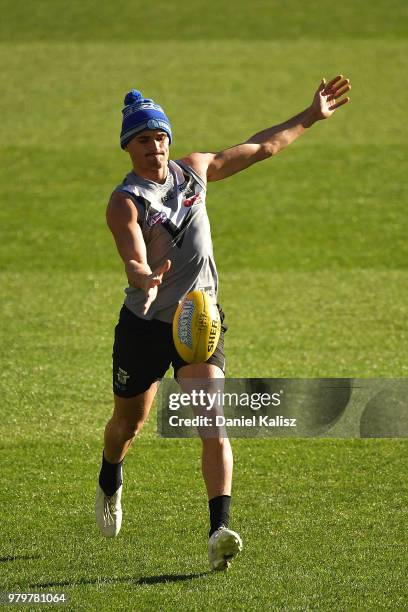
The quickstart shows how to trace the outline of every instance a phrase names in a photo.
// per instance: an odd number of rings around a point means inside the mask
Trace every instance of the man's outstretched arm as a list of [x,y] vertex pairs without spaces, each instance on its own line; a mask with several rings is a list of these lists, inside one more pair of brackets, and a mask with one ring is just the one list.
[[342,75],[338,75],[327,83],[323,79],[314,95],[311,105],[302,112],[285,122],[262,131],[254,135],[245,142],[217,153],[194,153],[187,157],[183,158],[184,162],[189,165],[209,181],[221,180],[245,169],[254,163],[263,160],[276,154],[295,140],[317,121],[328,118],[341,106],[349,101],[349,97],[341,97],[351,89],[349,79],[344,79]]

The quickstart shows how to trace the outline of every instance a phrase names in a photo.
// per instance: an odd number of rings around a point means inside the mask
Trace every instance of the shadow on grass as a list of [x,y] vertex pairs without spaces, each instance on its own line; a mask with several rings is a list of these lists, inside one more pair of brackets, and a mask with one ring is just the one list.
[[0,557],[0,563],[7,562],[17,561],[22,560],[35,560],[40,558],[40,555],[14,555],[10,556],[6,556]]
[[140,586],[145,585],[161,584],[169,582],[175,582],[196,579],[207,575],[211,572],[200,572],[202,573],[184,574],[166,574],[155,576],[142,577],[137,579],[133,576],[125,576],[118,578],[92,578],[94,579],[83,578],[78,580],[68,581],[57,581],[34,583],[29,585],[30,588],[47,588],[56,587],[75,586],[87,584],[96,584],[100,585],[107,584],[133,583]]
[[138,580],[135,584],[144,585],[161,584],[161,583],[182,581],[200,578],[209,574],[211,572],[203,572],[199,573],[182,575],[172,574],[155,576],[143,577]]

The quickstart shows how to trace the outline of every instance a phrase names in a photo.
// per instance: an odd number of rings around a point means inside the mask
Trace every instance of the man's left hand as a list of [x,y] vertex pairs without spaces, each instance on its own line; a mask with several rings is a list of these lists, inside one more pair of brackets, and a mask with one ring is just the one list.
[[341,97],[351,89],[349,79],[344,78],[343,75],[338,75],[326,83],[325,79],[323,78],[314,96],[311,107],[315,116],[316,120],[328,119],[339,107],[349,102],[350,98],[348,97]]

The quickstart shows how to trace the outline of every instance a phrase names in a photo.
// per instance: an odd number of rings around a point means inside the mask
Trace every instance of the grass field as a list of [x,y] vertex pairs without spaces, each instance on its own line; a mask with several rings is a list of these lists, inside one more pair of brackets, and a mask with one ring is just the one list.
[[408,609],[406,440],[237,440],[232,525],[243,535],[245,550],[228,575],[208,574],[206,556],[207,506],[200,473],[199,440],[163,440],[156,436],[155,412],[125,462],[124,527],[115,542],[102,540],[94,524],[93,507],[104,425],[111,411],[110,360],[113,328],[121,302],[124,276],[103,216],[107,197],[129,168],[118,146],[123,93],[133,86],[162,103],[174,126],[173,158],[197,150],[214,150],[229,146],[306,108],[322,75],[347,74],[353,83],[352,103],[327,122],[318,125],[280,156],[209,188],[208,205],[221,284],[221,300],[230,327],[225,339],[229,375],[238,377],[408,377],[407,318],[408,281],[406,142],[407,5],[401,0],[333,4],[324,0],[271,2],[130,2],[0,0],[0,65],[3,76],[0,178],[1,385],[0,430],[1,487],[0,590],[67,592],[70,610],[399,610]]

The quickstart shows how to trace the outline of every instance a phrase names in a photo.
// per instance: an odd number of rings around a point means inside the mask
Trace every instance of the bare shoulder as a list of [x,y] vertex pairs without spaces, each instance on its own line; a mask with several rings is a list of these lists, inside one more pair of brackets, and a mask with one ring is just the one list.
[[128,225],[137,222],[138,216],[137,208],[136,207],[131,199],[123,193],[115,191],[110,197],[106,211],[106,219],[108,225],[112,231],[119,226]]
[[200,176],[205,183],[207,182],[207,175],[208,169],[214,158],[216,154],[212,153],[208,153],[194,152],[180,159],[181,162],[190,167]]

